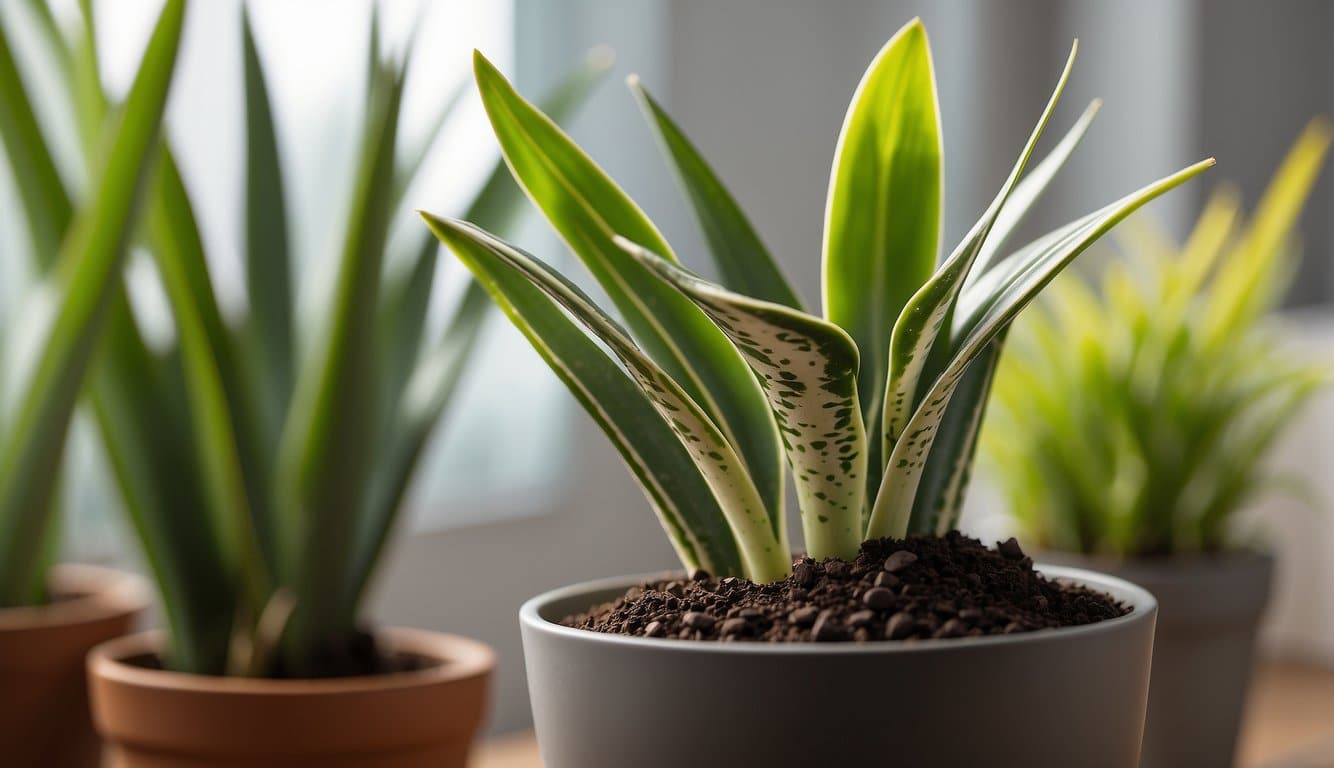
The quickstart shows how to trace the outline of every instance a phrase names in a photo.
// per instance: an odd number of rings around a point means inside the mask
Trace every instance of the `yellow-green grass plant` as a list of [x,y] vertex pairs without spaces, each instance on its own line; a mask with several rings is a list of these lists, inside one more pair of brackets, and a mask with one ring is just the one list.
[[1001,245],[1077,144],[1093,115],[1096,102],[1037,168],[1020,178],[1071,70],[1074,50],[1036,127],[997,196],[956,249],[940,259],[942,148],[935,80],[925,29],[916,19],[899,30],[877,55],[854,93],[835,152],[825,220],[823,317],[808,313],[731,196],[679,128],[636,80],[630,84],[678,173],[725,284],[707,282],[684,268],[658,229],[623,191],[543,113],[523,99],[483,56],[475,59],[478,88],[511,172],[620,311],[624,326],[551,267],[470,223],[426,215],[429,226],[469,268],[606,433],[637,477],[686,568],[768,582],[790,573],[791,553],[784,524],[785,456],[796,483],[806,547],[813,557],[852,558],[863,539],[945,531],[955,526],[986,388],[1006,328],[1018,312],[1070,261],[1129,212],[1212,165],[1209,159],[1166,177],[999,259]]
[[0,25],[0,142],[18,193],[33,266],[47,275],[36,290],[9,312],[0,341],[0,492],[0,608],[45,603],[47,571],[58,549],[57,488],[68,428],[89,368],[118,296],[118,278],[153,154],[157,151],[160,124],[173,76],[185,9],[185,0],[168,0],[159,16],[127,97],[108,112],[106,131],[93,148],[88,195],[77,203],[64,194],[48,155],[39,149],[43,139],[21,81],[8,32]]
[[[169,638],[164,663],[173,670],[205,674],[316,676],[331,672],[329,656],[356,639],[361,601],[388,539],[420,455],[462,373],[490,304],[483,290],[471,282],[439,335],[428,333],[427,313],[434,287],[439,244],[423,231],[397,259],[389,227],[457,99],[445,99],[422,143],[400,142],[399,117],[411,46],[395,54],[380,50],[378,24],[372,22],[360,144],[344,212],[329,214],[327,224],[340,232],[330,290],[318,297],[316,318],[305,334],[298,328],[290,209],[264,68],[244,6],[242,32],[245,123],[243,264],[248,312],[238,320],[223,316],[193,203],[167,140],[159,154],[135,245],[149,252],[170,305],[175,334],[165,350],[148,344],[121,286],[110,303],[108,340],[92,380],[89,399],[114,476],[161,597]],[[60,27],[43,0],[26,0],[58,64],[79,137],[90,143],[103,131],[109,106],[97,65],[92,4],[81,3],[82,25],[70,34]],[[523,197],[499,161],[465,215],[504,230],[522,209]],[[546,105],[556,116],[568,114],[583,100],[611,63],[601,51],[557,86]],[[34,130],[24,156],[42,160],[45,193],[65,207],[73,195],[54,171],[53,142]],[[15,102],[30,103],[20,83],[11,94]]]
[[1307,127],[1279,168],[1249,221],[1243,222],[1237,191],[1227,186],[1214,193],[1182,245],[1139,216],[1118,232],[1117,249],[1090,275],[1071,273],[1058,280],[1032,313],[1017,324],[995,380],[996,402],[983,433],[983,451],[1017,520],[1031,540],[1053,549],[1118,556],[1156,556],[1225,550],[1237,543],[1232,537],[1238,513],[1279,480],[1265,461],[1271,446],[1331,374],[1330,366],[1295,353],[1268,317],[1286,292],[1300,258],[1292,230],[1324,163],[1331,138],[1331,124],[1320,118]]

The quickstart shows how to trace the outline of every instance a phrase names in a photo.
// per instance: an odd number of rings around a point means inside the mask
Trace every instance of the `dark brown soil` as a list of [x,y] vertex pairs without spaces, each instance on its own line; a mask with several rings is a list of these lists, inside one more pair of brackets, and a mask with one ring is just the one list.
[[903,540],[885,539],[866,542],[854,561],[797,559],[792,576],[782,582],[760,585],[738,578],[715,579],[699,572],[691,578],[650,583],[629,589],[624,597],[563,620],[564,625],[592,631],[649,637],[715,641],[807,642],[857,642],[982,636],[1088,624],[1124,615],[1129,610],[1107,595],[1083,588],[1057,583],[1038,574],[1013,538],[990,550],[975,539],[953,532],[941,537],[913,537]]
[[293,675],[279,664],[270,676],[278,678],[307,677],[319,679],[391,674],[414,671],[432,666],[438,662],[415,655],[384,653],[373,633],[364,629],[356,629],[352,634],[325,643],[307,662],[307,675]]
[[[283,668],[278,660],[262,677],[270,679],[323,679],[387,675],[428,669],[441,663],[437,660],[409,653],[383,653],[373,633],[359,629],[341,642],[327,644],[308,662],[308,674],[294,674]],[[167,667],[157,654],[124,659],[124,663],[149,669],[161,670]]]

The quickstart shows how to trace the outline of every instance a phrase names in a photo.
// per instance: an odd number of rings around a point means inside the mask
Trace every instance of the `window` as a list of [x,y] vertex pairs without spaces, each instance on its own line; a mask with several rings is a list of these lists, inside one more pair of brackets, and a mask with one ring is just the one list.
[[[328,290],[330,253],[337,253],[340,228],[325,225],[346,207],[361,120],[372,0],[268,0],[248,4],[266,72],[283,156],[300,319],[307,329],[314,325],[313,298]],[[549,488],[559,472],[564,399],[559,385],[510,325],[497,316],[487,322],[472,365],[420,463],[404,520],[413,529],[444,527],[539,510],[525,499],[540,498],[534,489]],[[381,42],[385,51],[402,51],[413,33],[417,38],[405,91],[399,146],[423,142],[436,109],[461,88],[464,97],[427,158],[423,175],[408,194],[407,205],[452,214],[461,212],[499,157],[483,112],[471,89],[471,50],[476,46],[507,69],[513,61],[513,7],[508,0],[445,3],[381,1]],[[235,319],[246,312],[242,273],[244,126],[240,17],[241,3],[209,1],[191,4],[166,125],[194,203],[224,313]],[[108,513],[117,498],[89,418],[79,417],[71,440],[65,504],[70,513],[66,533],[77,556],[103,560],[125,549],[107,534],[120,526]],[[100,0],[95,6],[104,83],[116,97],[125,93],[160,4],[159,0]],[[7,168],[0,168],[0,307],[8,314],[30,280],[18,226],[5,226],[20,210]],[[146,255],[132,254],[126,276],[138,319],[150,343],[169,344],[172,339],[170,312]],[[443,324],[466,279],[466,272],[450,258],[442,258],[430,318],[435,331]],[[83,185],[73,161],[76,139],[60,104],[40,103],[40,119],[63,134],[56,151],[72,160],[61,168],[75,189]],[[40,46],[28,40],[17,52],[32,92],[55,101]],[[394,223],[394,245],[421,234],[421,224],[410,212]],[[51,0],[58,17],[72,23],[78,17],[74,0]],[[390,260],[410,249],[391,246]]]

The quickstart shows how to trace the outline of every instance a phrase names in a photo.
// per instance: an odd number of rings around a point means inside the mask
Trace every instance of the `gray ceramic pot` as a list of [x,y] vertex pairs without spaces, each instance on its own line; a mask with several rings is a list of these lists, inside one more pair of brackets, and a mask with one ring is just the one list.
[[1273,557],[1248,551],[1213,556],[1197,555],[1158,559],[1111,560],[1058,553],[1044,554],[1044,559],[1096,569],[1136,583],[1154,594],[1160,605],[1153,659],[1153,672],[1141,765],[1147,768],[1214,768],[1233,765],[1235,746],[1251,676],[1257,627],[1270,593]]
[[1146,704],[1157,603],[1149,593],[1125,581],[1076,569],[1043,567],[1045,573],[1107,592],[1133,608],[1128,616],[1087,626],[995,637],[854,645],[703,643],[606,635],[568,628],[553,622],[622,594],[630,586],[654,577],[627,577],[566,587],[532,599],[521,608],[523,643],[537,736],[546,768],[702,768],[746,766],[1066,766],[1130,768],[1137,764]]

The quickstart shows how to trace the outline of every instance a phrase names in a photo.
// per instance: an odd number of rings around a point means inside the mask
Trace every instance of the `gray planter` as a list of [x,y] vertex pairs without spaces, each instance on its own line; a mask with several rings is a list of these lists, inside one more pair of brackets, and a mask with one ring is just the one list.
[[537,736],[546,768],[679,768],[877,765],[916,766],[1067,766],[1131,768],[1137,763],[1146,704],[1157,603],[1149,593],[1125,581],[1085,571],[1043,567],[1044,572],[1108,592],[1134,609],[1125,617],[1086,626],[997,637],[856,645],[701,643],[599,634],[560,626],[554,621],[622,594],[627,587],[652,577],[626,577],[566,587],[532,599],[521,608],[521,629]]
[[1112,560],[1059,553],[1043,554],[1045,560],[1092,568],[1118,576],[1148,589],[1160,604],[1154,651],[1153,668],[1142,760],[1144,768],[1216,768],[1233,765],[1236,742],[1251,676],[1257,626],[1269,597],[1273,565],[1271,556],[1250,552],[1239,552],[1213,556],[1197,555],[1159,559]]

